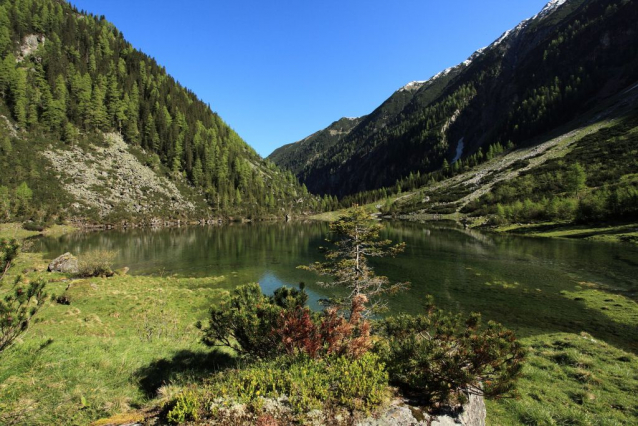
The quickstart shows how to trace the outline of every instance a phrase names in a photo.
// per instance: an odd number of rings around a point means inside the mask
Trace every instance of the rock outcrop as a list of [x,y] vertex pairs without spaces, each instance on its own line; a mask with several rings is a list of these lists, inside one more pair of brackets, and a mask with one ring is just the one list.
[[24,37],[20,46],[19,54],[17,58],[16,57],[17,62],[22,62],[28,56],[36,52],[39,47],[45,42],[45,36],[41,34],[29,34]]
[[[359,426],[486,426],[486,407],[482,396],[470,395],[467,403],[463,406],[443,408],[439,414],[431,414],[398,398],[375,415],[361,420],[355,420],[347,410],[341,411],[323,410],[315,409],[305,415],[305,424],[312,426],[322,426],[328,424],[352,424]],[[257,420],[257,416],[249,410],[245,404],[232,403],[219,397],[212,404],[220,421],[225,424],[260,424]],[[293,418],[291,405],[286,395],[276,399],[270,398],[262,398],[262,411],[261,416],[265,418],[277,419],[275,423],[280,425],[287,424]]]
[[357,426],[415,426],[419,425],[436,426],[485,426],[486,410],[484,400],[481,396],[470,395],[468,403],[456,410],[450,409],[444,410],[439,414],[435,415],[431,415],[404,403],[400,400],[396,400],[384,411],[376,418],[369,418],[357,424]]
[[48,267],[48,272],[55,272],[70,273],[74,274],[79,272],[78,263],[78,259],[74,256],[71,253],[67,252],[53,260]]

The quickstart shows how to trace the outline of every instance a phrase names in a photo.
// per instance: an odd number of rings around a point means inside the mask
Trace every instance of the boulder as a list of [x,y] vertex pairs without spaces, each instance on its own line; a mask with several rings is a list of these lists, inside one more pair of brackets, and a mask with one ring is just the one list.
[[485,403],[483,397],[474,395],[469,395],[468,401],[464,406],[457,409],[450,408],[446,410],[442,410],[441,414],[433,415],[423,412],[416,407],[411,406],[398,399],[396,400],[376,418],[369,418],[357,423],[357,426],[415,426],[419,425],[438,426],[485,426],[486,412]]
[[79,273],[78,263],[78,259],[74,256],[71,253],[67,252],[53,260],[48,267],[49,272],[75,273]]

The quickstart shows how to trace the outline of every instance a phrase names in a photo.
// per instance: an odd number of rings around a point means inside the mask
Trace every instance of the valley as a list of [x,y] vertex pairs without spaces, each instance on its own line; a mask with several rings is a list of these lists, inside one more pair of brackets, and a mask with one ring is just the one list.
[[[158,7],[150,2],[133,24],[148,34],[126,29],[138,43],[159,50],[167,65],[133,44],[107,16],[86,11],[64,0],[0,0],[0,424],[9,426],[308,425],[406,426],[415,424],[514,425],[630,425],[638,423],[638,117],[638,4],[632,0],[551,0],[531,15],[457,64],[430,76],[417,74],[372,110],[336,120],[353,106],[338,80],[357,85],[354,100],[364,106],[367,93],[381,93],[381,78],[366,56],[381,57],[383,74],[394,74],[456,38],[475,39],[456,10],[440,16],[449,4],[430,5],[391,21],[397,5],[342,4],[326,18],[322,4],[272,5],[198,4]],[[271,129],[299,128],[294,110],[318,111],[327,98],[331,101],[329,125],[291,144]],[[243,138],[243,131],[257,139],[273,139],[270,156]],[[406,52],[391,41],[402,33],[419,42]],[[435,39],[417,39],[420,30],[446,23]],[[224,111],[242,111],[226,122],[208,100]],[[354,79],[344,74],[350,59],[358,61]],[[524,5],[501,4],[503,16]],[[196,94],[183,81],[204,82]],[[184,58],[194,44],[199,53]],[[480,16],[475,3],[464,5]]]

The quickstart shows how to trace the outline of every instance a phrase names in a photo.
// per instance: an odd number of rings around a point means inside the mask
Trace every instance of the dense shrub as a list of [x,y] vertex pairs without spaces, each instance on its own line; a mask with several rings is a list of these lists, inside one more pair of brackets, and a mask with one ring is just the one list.
[[22,228],[26,230],[31,231],[41,232],[45,229],[45,225],[33,222],[26,222],[22,224]]
[[363,295],[359,295],[352,299],[350,310],[350,315],[348,319],[339,314],[337,308],[333,307],[328,308],[320,315],[313,315],[307,307],[284,311],[280,312],[280,319],[275,333],[281,338],[281,342],[286,353],[290,355],[302,353],[312,358],[324,357],[337,355],[353,358],[359,358],[371,348],[370,330],[370,323],[362,316],[367,298]]
[[79,270],[78,275],[82,277],[112,276],[114,273],[112,269],[113,262],[116,256],[116,252],[105,250],[97,250],[88,252],[80,257],[78,264],[78,268]]
[[480,315],[475,313],[464,319],[461,315],[452,315],[434,307],[428,298],[425,314],[416,316],[400,315],[382,320],[378,326],[384,338],[378,343],[377,350],[388,367],[391,381],[398,385],[405,391],[417,395],[430,404],[463,402],[465,392],[495,397],[509,393],[521,372],[524,351],[512,332],[493,322],[489,322],[486,327],[482,327]]
[[592,192],[580,200],[576,214],[577,221],[587,223],[593,223],[603,220],[622,220],[633,221],[638,220],[638,188],[631,186],[619,187],[612,190],[605,188]]
[[304,291],[283,287],[276,290],[273,296],[264,296],[258,284],[251,284],[239,287],[226,295],[219,305],[211,309],[209,325],[204,329],[204,342],[210,346],[223,346],[231,348],[239,354],[251,358],[264,359],[271,358],[285,354],[291,355],[302,354],[311,358],[317,358],[331,356],[346,356],[357,358],[364,354],[370,347],[370,324],[362,315],[367,300],[363,294],[353,299],[348,320],[344,318],[334,306],[321,313],[313,313],[305,305],[308,296]]
[[187,406],[190,412],[197,412],[189,402],[200,401],[200,411],[204,417],[214,418],[217,411],[215,407],[231,405],[235,403],[246,404],[258,412],[263,403],[263,398],[277,399],[286,395],[286,404],[299,419],[312,410],[333,407],[368,412],[380,405],[388,396],[388,375],[378,356],[370,352],[357,359],[345,357],[331,357],[319,360],[314,360],[304,356],[292,357],[285,356],[270,361],[257,363],[247,368],[228,370],[218,373],[209,380],[208,384],[199,390],[199,395],[181,394],[169,405],[173,407],[180,407],[177,412],[183,413]]
[[369,411],[383,402],[387,395],[388,376],[383,364],[375,354],[367,353],[358,359],[351,359],[347,357],[340,357],[334,360],[331,366],[331,374],[336,379],[332,382],[334,397],[338,403],[352,410]]
[[166,416],[167,421],[172,424],[181,424],[187,421],[196,421],[200,418],[198,414],[200,402],[198,395],[192,391],[186,391],[179,394],[169,405],[169,409]]
[[522,201],[518,200],[510,204],[497,204],[494,209],[489,211],[493,214],[490,224],[498,225],[514,222],[529,222],[553,220],[573,220],[576,214],[578,203],[577,198],[568,198],[555,197],[551,198],[542,198],[538,201],[533,201],[527,198]]
[[241,355],[261,359],[270,358],[282,353],[281,338],[275,332],[282,312],[287,309],[295,309],[304,305],[308,296],[302,291],[285,288],[278,289],[273,296],[268,297],[263,294],[258,284],[249,284],[237,288],[225,296],[219,304],[211,309],[209,325],[204,329],[204,343],[210,346],[223,346],[231,348]]

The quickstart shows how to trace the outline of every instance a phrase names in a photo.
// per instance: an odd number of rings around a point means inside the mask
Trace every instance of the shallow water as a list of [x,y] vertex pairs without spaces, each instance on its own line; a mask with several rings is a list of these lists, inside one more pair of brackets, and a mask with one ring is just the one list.
[[[411,289],[390,299],[391,312],[419,312],[424,294],[432,294],[439,306],[462,312],[479,311],[488,319],[497,320],[525,335],[561,331],[584,331],[633,350],[638,337],[638,316],[633,324],[621,324],[622,310],[634,306],[638,290],[638,249],[635,245],[519,237],[465,230],[452,224],[394,222],[385,224],[384,237],[407,244],[405,252],[394,259],[375,259],[376,271],[395,281],[411,281]],[[320,246],[327,245],[328,225],[320,222],[293,223],[262,223],[216,227],[189,227],[152,230],[146,229],[69,234],[58,239],[43,238],[36,244],[52,258],[66,251],[79,255],[96,248],[117,251],[116,267],[129,266],[131,274],[193,276],[224,276],[228,286],[258,281],[268,294],[281,285],[295,285],[306,282],[313,307],[317,308],[317,300],[335,292],[315,284],[320,278],[296,267],[321,260]],[[596,308],[574,295],[593,288],[609,293],[614,298],[608,309]]]

